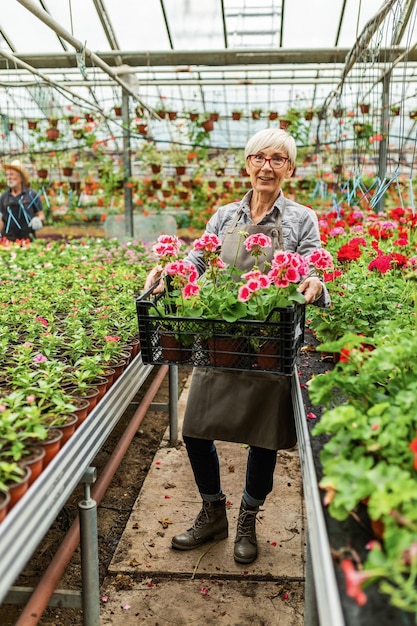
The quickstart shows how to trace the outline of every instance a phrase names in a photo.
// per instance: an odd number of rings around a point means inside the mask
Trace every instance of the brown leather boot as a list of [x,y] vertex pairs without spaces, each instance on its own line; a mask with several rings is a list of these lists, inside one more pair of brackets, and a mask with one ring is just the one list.
[[228,523],[226,513],[226,498],[224,494],[219,500],[213,502],[203,501],[203,505],[192,527],[182,534],[177,535],[172,538],[172,547],[181,550],[191,550],[211,540],[218,540],[228,538]]
[[256,517],[260,507],[249,507],[242,498],[237,525],[237,530],[234,547],[234,558],[236,562],[246,564],[253,562],[257,557],[258,551],[255,527]]

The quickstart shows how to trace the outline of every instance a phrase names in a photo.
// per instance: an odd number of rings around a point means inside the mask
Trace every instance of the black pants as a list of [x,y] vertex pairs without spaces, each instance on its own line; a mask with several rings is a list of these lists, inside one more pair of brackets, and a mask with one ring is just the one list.
[[[220,469],[216,446],[212,440],[201,439],[183,436],[198,489],[204,499],[215,499],[221,492]],[[273,478],[277,457],[277,451],[251,446],[248,453],[244,494],[245,499],[250,506],[258,506],[263,504],[267,495],[273,490]]]

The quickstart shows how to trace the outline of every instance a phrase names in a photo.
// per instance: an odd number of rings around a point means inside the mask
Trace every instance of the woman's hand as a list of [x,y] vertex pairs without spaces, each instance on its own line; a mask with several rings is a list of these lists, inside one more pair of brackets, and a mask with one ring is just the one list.
[[299,285],[298,291],[303,294],[305,298],[306,304],[310,304],[316,301],[322,294],[323,290],[323,286],[320,280],[317,276],[312,276],[307,278]]
[[155,288],[151,294],[155,295],[164,291],[164,282],[162,278],[162,273],[163,269],[161,265],[157,265],[150,271],[145,281],[144,288],[145,291],[149,289],[153,284],[159,281],[159,284]]

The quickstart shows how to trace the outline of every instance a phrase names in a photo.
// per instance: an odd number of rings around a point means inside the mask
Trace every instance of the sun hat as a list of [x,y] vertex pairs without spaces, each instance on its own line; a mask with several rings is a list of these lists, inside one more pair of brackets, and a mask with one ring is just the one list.
[[12,169],[20,173],[22,177],[23,186],[28,186],[29,184],[30,176],[28,171],[20,161],[16,159],[8,163],[3,164],[3,168],[4,170],[8,169]]

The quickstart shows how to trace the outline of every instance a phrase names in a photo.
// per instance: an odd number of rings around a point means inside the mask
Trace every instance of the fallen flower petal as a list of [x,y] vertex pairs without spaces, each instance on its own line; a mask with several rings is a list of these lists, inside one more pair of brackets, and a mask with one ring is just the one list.
[[128,610],[132,607],[131,606],[130,604],[126,604],[122,606],[123,610]]
[[314,413],[310,412],[307,414],[307,418],[312,419],[316,419],[317,417]]
[[107,602],[109,598],[108,595],[104,595],[101,597],[101,601],[103,602]]

